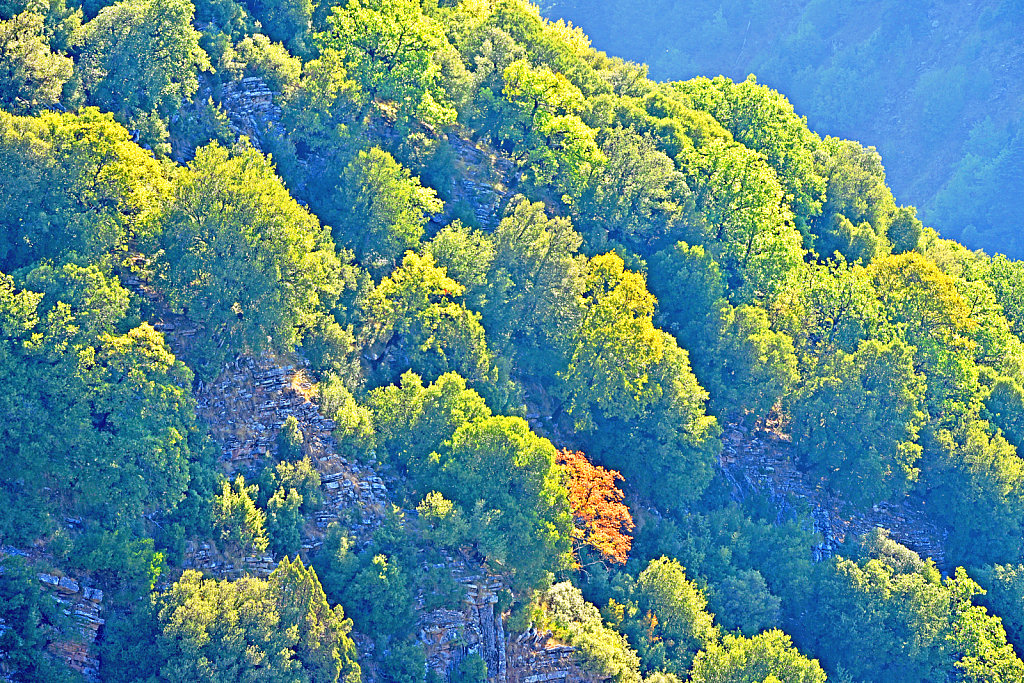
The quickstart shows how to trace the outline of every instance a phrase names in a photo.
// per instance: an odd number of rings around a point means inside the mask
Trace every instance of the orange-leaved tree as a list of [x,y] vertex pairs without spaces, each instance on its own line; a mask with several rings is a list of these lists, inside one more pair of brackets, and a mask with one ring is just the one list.
[[570,506],[574,519],[573,541],[575,551],[586,545],[597,550],[604,559],[617,563],[625,563],[633,540],[629,534],[635,526],[627,506],[622,502],[624,495],[616,486],[616,481],[624,479],[619,472],[591,464],[583,453],[563,449],[558,452],[557,461],[564,471]]

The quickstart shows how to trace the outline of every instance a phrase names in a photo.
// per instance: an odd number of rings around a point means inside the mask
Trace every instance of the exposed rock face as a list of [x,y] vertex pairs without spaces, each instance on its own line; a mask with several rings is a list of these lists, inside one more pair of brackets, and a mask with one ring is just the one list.
[[489,680],[504,683],[507,679],[506,652],[506,639],[501,615],[494,612],[500,593],[506,589],[502,577],[488,575],[480,565],[460,557],[448,562],[448,567],[456,581],[464,586],[466,596],[462,611],[440,609],[421,614],[419,638],[426,648],[427,666],[447,681],[455,669],[469,654],[478,654],[487,665]]
[[[308,455],[320,474],[325,504],[308,527],[303,549],[310,552],[321,545],[321,531],[334,521],[342,521],[357,542],[365,541],[383,518],[388,500],[387,486],[372,466],[352,461],[335,453],[334,423],[320,414],[319,408],[309,397],[310,386],[292,365],[279,365],[271,357],[255,358],[244,356],[226,366],[219,377],[209,385],[200,385],[197,397],[197,414],[209,425],[211,435],[222,449],[221,464],[229,478],[240,472],[248,475],[266,466],[273,466],[278,432],[288,417],[295,417],[303,436],[303,453]],[[207,542],[187,548],[186,566],[206,571],[218,577],[229,578],[246,574],[266,577],[277,566],[271,556],[246,558],[242,563],[225,562]]]
[[[510,160],[486,151],[469,140],[450,133],[446,138],[457,156],[460,173],[451,179],[450,195],[453,199],[445,205],[449,212],[459,203],[472,208],[475,220],[481,228],[490,231],[496,228],[501,219],[506,202],[513,194],[505,184],[515,180],[515,168]],[[439,223],[446,223],[451,221],[446,217]]]
[[506,634],[502,616],[496,612],[500,594],[506,590],[505,578],[487,573],[483,566],[463,556],[448,561],[448,566],[453,575],[467,590],[462,611],[439,609],[420,614],[418,639],[425,646],[428,667],[444,680],[449,681],[461,662],[471,654],[478,654],[486,664],[489,683],[545,683],[549,681],[598,683],[604,679],[580,669],[574,647],[553,641],[551,632],[538,632],[534,627],[521,634]]
[[732,423],[725,426],[720,464],[724,476],[733,486],[732,496],[737,502],[753,492],[768,495],[779,511],[777,523],[796,515],[791,498],[803,500],[811,506],[811,524],[814,532],[821,534],[823,540],[814,550],[814,560],[819,561],[831,557],[848,534],[862,535],[877,527],[887,529],[893,539],[918,553],[923,558],[932,558],[940,568],[945,568],[944,533],[927,520],[922,510],[914,508],[908,500],[880,503],[867,512],[854,511],[842,500],[828,493],[820,484],[798,469],[794,450],[789,436],[770,429],[749,431],[741,424]]
[[69,577],[59,577],[43,573],[38,575],[40,582],[64,608],[64,612],[73,618],[81,636],[80,643],[75,639],[61,640],[51,646],[51,652],[66,660],[72,669],[79,672],[89,681],[98,681],[99,660],[93,655],[90,648],[96,639],[99,629],[106,621],[100,617],[104,592],[100,590],[84,586]]
[[[51,643],[49,649],[52,654],[66,661],[71,668],[81,674],[89,682],[98,682],[99,661],[91,651],[99,630],[105,622],[101,615],[103,606],[103,591],[91,587],[71,577],[40,572],[37,576],[42,590],[60,604],[65,615],[71,618],[77,633],[64,633],[64,637]],[[12,680],[13,673],[3,662],[4,654],[0,651],[0,681]],[[0,556],[9,555],[32,556],[32,554],[5,546],[0,548]],[[7,629],[6,625],[0,619],[0,633]]]
[[281,108],[274,103],[274,94],[261,77],[247,77],[224,85],[222,93],[221,103],[228,115],[232,132],[238,135],[247,136],[254,147],[262,152],[264,144],[263,137],[269,130],[282,137],[286,134],[280,122],[282,113]]

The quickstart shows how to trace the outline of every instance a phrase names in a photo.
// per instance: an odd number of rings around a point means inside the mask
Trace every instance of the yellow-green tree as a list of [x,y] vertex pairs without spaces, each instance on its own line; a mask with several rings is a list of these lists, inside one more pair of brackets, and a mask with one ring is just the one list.
[[174,197],[162,214],[161,249],[156,256],[155,281],[173,307],[202,325],[196,360],[201,374],[216,375],[222,358],[231,353],[294,348],[305,329],[312,327],[336,302],[342,289],[341,264],[326,229],[290,196],[268,159],[254,149],[240,146],[230,151],[214,143],[197,151],[195,159],[175,178]]

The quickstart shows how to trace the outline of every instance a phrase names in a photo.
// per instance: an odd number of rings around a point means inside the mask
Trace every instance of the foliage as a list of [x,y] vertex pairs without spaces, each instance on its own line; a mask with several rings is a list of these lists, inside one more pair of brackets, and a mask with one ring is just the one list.
[[333,683],[342,680],[353,683],[361,676],[354,645],[348,635],[351,625],[339,607],[330,608],[315,572],[298,561],[291,563],[286,557],[266,581],[244,578],[234,582],[206,580],[197,572],[188,571],[160,598],[158,618],[161,628],[156,650],[162,662],[159,681],[180,681],[247,680],[255,674],[268,681],[306,680]]
[[659,388],[650,382],[649,368],[661,360],[664,353],[664,340],[653,326],[654,298],[647,290],[644,278],[639,274],[626,271],[622,259],[613,252],[590,260],[579,301],[584,313],[569,342],[571,350],[568,367],[561,373],[562,389],[567,401],[567,412],[574,418],[576,429],[590,430],[594,429],[593,413],[597,411],[611,418],[631,419],[656,397]]
[[711,588],[708,595],[709,607],[724,628],[740,630],[745,636],[750,637],[779,624],[781,599],[771,593],[761,573],[757,569],[738,570],[732,575],[726,577]]
[[41,590],[32,567],[21,558],[8,556],[0,560],[0,619],[6,628],[0,633],[0,646],[4,654],[4,664],[13,675],[13,680],[26,683],[73,680],[71,671],[63,662],[57,661],[47,651],[47,645],[72,637],[68,623],[55,596]]
[[824,683],[826,675],[816,660],[810,660],[799,653],[793,645],[789,636],[776,628],[748,638],[741,636],[726,635],[720,644],[714,642],[696,656],[691,680],[697,683],[730,683],[736,681],[769,681],[783,683]]
[[6,21],[0,21],[0,46],[2,50],[0,60],[0,107],[14,114],[35,113],[60,101],[64,85],[72,77],[73,63],[70,58],[52,52],[44,34],[44,16],[30,12],[24,12]]
[[195,159],[176,177],[174,197],[160,219],[163,225],[155,275],[170,304],[203,325],[198,367],[205,376],[213,375],[228,352],[258,352],[268,348],[293,349],[302,331],[333,306],[341,290],[341,265],[328,235],[316,219],[290,196],[267,158],[249,147],[227,150],[214,143],[197,151]]
[[897,341],[887,346],[876,341],[863,341],[852,355],[838,350],[833,360],[826,364],[819,377],[805,387],[798,396],[793,407],[793,431],[797,452],[828,479],[831,486],[859,504],[866,505],[902,495],[918,474],[914,466],[921,454],[921,447],[916,441],[923,418],[920,408],[924,392],[923,378],[915,373],[911,348]]
[[1007,639],[1019,649],[1024,641],[1024,613],[1022,609],[1024,594],[1024,566],[1017,564],[1001,565],[997,564],[984,566],[970,571],[971,575],[985,591],[979,602],[992,613],[999,616],[1005,629]]
[[0,186],[0,262],[7,273],[42,259],[62,260],[74,254],[89,261],[103,263],[108,255],[122,256],[127,245],[143,242],[156,231],[155,219],[169,187],[157,162],[130,140],[129,133],[109,116],[89,108],[77,115],[45,113],[35,118],[19,118],[0,112],[0,173],[10,181]]
[[450,447],[436,456],[438,465],[436,480],[436,490],[460,506],[469,520],[472,538],[490,562],[509,571],[519,588],[534,587],[542,581],[545,573],[563,568],[569,563],[572,523],[567,494],[555,462],[556,451],[549,441],[533,434],[523,419],[510,417],[485,417],[460,426],[451,437]]
[[190,0],[125,0],[102,9],[96,17],[82,26],[82,53],[78,68],[90,102],[116,114],[120,122],[140,130],[144,140],[154,146],[165,142],[166,130],[158,117],[165,117],[175,112],[198,88],[197,71],[209,69],[208,57],[198,43],[199,34],[190,25],[195,10]]
[[827,197],[825,180],[816,172],[814,155],[821,143],[808,127],[805,119],[796,115],[792,105],[783,95],[762,85],[752,75],[742,82],[734,83],[722,75],[713,79],[697,78],[675,85],[675,89],[686,97],[695,109],[708,112],[730,132],[735,140],[750,149],[761,153],[776,173],[784,189],[798,224],[804,226],[821,212],[823,198]]
[[407,251],[400,268],[384,279],[367,300],[367,314],[374,324],[367,331],[372,332],[381,356],[387,355],[378,369],[384,381],[392,380],[408,369],[432,378],[456,371],[496,405],[504,405],[508,387],[500,376],[487,342],[480,314],[469,310],[456,300],[464,293],[463,287],[447,276],[445,270],[437,267],[429,253],[422,256]]
[[278,449],[277,454],[279,459],[285,461],[295,461],[301,459],[302,456],[303,434],[297,420],[293,415],[289,415],[285,420],[278,432],[276,439]]
[[604,625],[599,611],[595,606],[585,601],[580,590],[567,581],[551,586],[541,597],[544,616],[553,626],[559,636],[568,640],[579,654],[583,668],[598,675],[607,676],[617,683],[639,683],[639,659],[623,636]]
[[456,431],[465,424],[491,416],[491,412],[479,394],[468,388],[465,380],[455,373],[444,374],[429,386],[424,386],[421,378],[413,373],[407,373],[402,376],[400,385],[377,389],[370,393],[367,404],[373,409],[382,459],[391,461],[408,471],[415,486],[419,478],[428,479],[431,466],[431,453],[440,452],[444,443],[452,438]]
[[[968,564],[992,589],[989,602],[1019,639],[1014,601],[1024,510],[1020,445],[1024,378],[1021,265],[944,240],[893,199],[878,152],[859,143],[815,134],[784,96],[750,78],[654,83],[643,66],[604,55],[570,24],[547,21],[526,0],[350,0],[346,5],[201,0],[139,0],[68,7],[63,0],[0,0],[0,34],[15,61],[0,96],[9,112],[0,113],[0,269],[0,461],[0,539],[5,554],[25,547],[103,588],[111,617],[98,642],[104,680],[358,680],[341,604],[375,645],[372,668],[384,683],[423,683],[426,651],[417,637],[420,615],[465,607],[449,558],[479,559],[507,585],[494,610],[510,632],[550,628],[592,676],[626,682],[823,680],[814,655],[838,680],[1019,680],[1022,665],[958,564]],[[335,425],[330,448],[351,467],[385,476],[392,502],[377,526],[355,508],[318,533],[331,465],[299,414],[250,426],[278,442],[277,455],[230,481],[217,476],[215,446],[195,417],[200,400],[216,437],[250,438],[234,410],[206,393],[206,382],[261,353],[306,369],[321,415]],[[846,541],[828,561],[808,515],[828,496],[831,525],[878,501],[917,506],[941,532],[950,578],[881,531]],[[4,568],[4,642],[28,677],[48,677],[46,643],[58,635],[31,574]],[[731,457],[785,456],[788,435],[802,476],[824,484],[812,502],[737,477]],[[269,581],[210,582],[180,570],[186,550],[206,543],[225,565],[272,550],[283,561]],[[995,123],[971,136],[972,164],[990,186],[1015,187],[1014,131]],[[973,87],[960,69],[940,96],[926,83],[912,92],[942,130]],[[228,82],[255,75],[277,93],[254,109]],[[814,0],[800,38],[821,34],[833,8]],[[478,682],[489,675],[482,655],[452,669],[455,681]],[[727,3],[701,31],[721,37],[742,7]],[[285,407],[256,387],[232,397],[259,410]],[[324,585],[296,559],[309,533],[324,543],[309,552]],[[902,22],[892,20],[873,41],[898,44]],[[865,116],[866,104],[841,94],[842,115]],[[165,574],[182,580],[146,600]],[[903,515],[904,533],[917,532],[918,513]],[[256,124],[252,145],[231,131]],[[669,10],[641,3],[640,10],[672,20]],[[733,425],[724,454],[719,419]],[[60,105],[104,107],[56,115]],[[996,206],[991,216],[1010,226],[1013,216]]]
[[792,224],[792,213],[785,201],[784,192],[774,172],[758,154],[738,144],[712,138],[707,144],[686,153],[683,168],[693,193],[699,220],[683,235],[686,242],[703,246],[721,266],[732,298],[737,303],[761,301],[772,296],[782,285],[788,273],[802,261],[801,237]]
[[223,481],[221,494],[215,499],[215,523],[226,549],[244,557],[257,553],[263,553],[268,547],[268,540],[265,529],[266,514],[256,507],[255,500],[257,493],[257,485],[246,486],[244,477],[238,474],[233,485],[226,480]]
[[677,561],[664,557],[651,561],[636,580],[635,601],[629,603],[623,630],[639,653],[643,671],[662,669],[678,675],[683,674],[690,666],[696,653],[718,639],[718,630],[713,623],[713,616],[706,611],[707,603],[705,596],[692,581],[687,579],[683,568]]
[[267,503],[266,512],[266,530],[270,548],[276,556],[285,556],[296,555],[302,548],[302,532],[304,524],[301,509],[304,501],[302,495],[297,492],[295,488],[286,489],[282,487],[276,491]]
[[234,49],[233,66],[246,76],[260,76],[272,91],[287,95],[294,91],[299,82],[302,66],[301,60],[291,56],[281,43],[272,43],[270,38],[261,34],[245,37]]
[[948,551],[957,562],[969,566],[981,564],[987,561],[1008,562],[1019,556],[1021,540],[1018,532],[1024,512],[1024,468],[1013,447],[1001,436],[989,434],[985,422],[972,422],[962,433],[939,431],[926,442],[926,459],[933,464],[923,472],[930,509],[937,520],[950,528]]
[[687,217],[690,199],[684,176],[676,169],[672,159],[659,149],[652,138],[617,128],[608,130],[600,148],[608,162],[597,170],[597,177],[591,180],[587,190],[573,208],[575,222],[586,235],[588,244],[597,249],[604,249],[607,243],[624,244],[643,254],[656,251],[658,246],[672,241],[682,230],[681,224]]
[[627,506],[623,504],[623,494],[616,486],[616,480],[623,480],[622,474],[591,464],[583,453],[563,449],[558,452],[557,461],[564,472],[569,496],[569,504],[574,518],[573,541],[575,548],[586,546],[597,550],[603,559],[622,564],[626,561],[632,540],[629,534],[635,526]]
[[387,152],[375,147],[367,151],[360,151],[344,170],[339,184],[340,191],[323,210],[334,228],[334,237],[338,243],[352,249],[357,260],[377,277],[390,273],[406,250],[413,249],[418,245],[430,213],[439,213],[443,207],[434,190],[422,187],[419,181]]
[[346,5],[333,7],[329,22],[332,29],[320,37],[320,47],[335,50],[344,56],[346,70],[360,86],[368,105],[378,100],[394,103],[404,115],[425,114],[428,120],[450,120],[451,115],[445,111],[443,94],[435,87],[438,70],[431,57],[446,41],[440,28],[430,16],[424,14],[419,3],[412,0],[350,0]]
[[818,151],[815,160],[818,171],[826,180],[825,200],[821,216],[811,223],[816,239],[815,248],[822,257],[828,258],[838,253],[850,261],[862,260],[865,264],[888,252],[889,248],[886,238],[891,220],[896,209],[891,193],[886,185],[880,156],[872,147],[864,148],[859,143],[827,137]]
[[[129,294],[95,267],[65,266],[61,268],[43,266],[28,273],[29,284],[42,292],[16,288],[12,278],[0,275],[0,321],[6,333],[0,363],[4,386],[11,387],[0,399],[6,416],[2,449],[5,466],[0,493],[4,498],[0,532],[19,543],[50,532],[54,516],[81,515],[92,532],[136,529],[143,514],[160,516],[172,513],[185,498],[193,480],[205,467],[205,442],[196,424],[190,371],[170,353],[161,335],[146,323],[136,326],[128,316]],[[58,498],[50,493],[56,488],[62,492]],[[115,486],[117,496],[106,494]]]
[[559,346],[557,341],[565,326],[574,323],[574,299],[583,269],[575,256],[583,240],[573,228],[571,222],[563,218],[548,218],[542,203],[532,203],[522,197],[514,197],[493,234],[494,255],[487,276],[487,301],[484,312],[487,329],[499,348],[507,348],[508,344],[514,343],[527,362],[537,363],[536,355],[546,355],[551,347]]

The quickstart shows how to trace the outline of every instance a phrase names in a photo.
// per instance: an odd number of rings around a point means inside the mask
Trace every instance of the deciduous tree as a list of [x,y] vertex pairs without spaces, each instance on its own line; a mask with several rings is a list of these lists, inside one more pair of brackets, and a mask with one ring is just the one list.
[[591,464],[583,453],[563,449],[558,452],[557,461],[565,472],[570,506],[575,522],[573,537],[575,547],[588,546],[598,551],[603,558],[615,563],[624,564],[628,556],[632,540],[629,534],[634,526],[628,507],[622,502],[624,495],[616,486],[616,480],[622,480],[622,474]]

